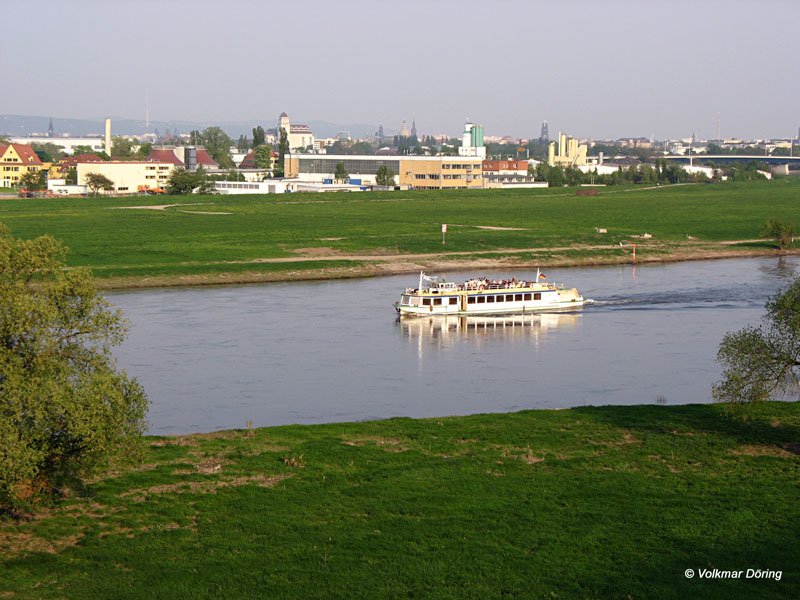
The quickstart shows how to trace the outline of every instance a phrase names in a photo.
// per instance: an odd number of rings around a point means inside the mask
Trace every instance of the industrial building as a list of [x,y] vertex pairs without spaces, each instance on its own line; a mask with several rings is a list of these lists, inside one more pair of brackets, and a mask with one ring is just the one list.
[[87,175],[94,173],[104,176],[114,183],[113,189],[105,193],[120,194],[134,194],[146,189],[153,190],[159,188],[164,189],[175,166],[172,162],[132,161],[107,161],[99,162],[77,163],[77,185],[86,185]]
[[563,133],[559,133],[557,148],[556,147],[556,142],[550,142],[548,149],[548,164],[552,166],[569,167],[567,166],[575,167],[587,164],[587,154],[588,148],[586,144],[581,144],[575,139]]
[[467,120],[464,131],[462,135],[462,145],[458,148],[459,156],[466,157],[478,157],[482,159],[486,158],[486,149],[484,143],[484,131],[483,126],[474,124]]
[[417,189],[474,189],[483,187],[483,181],[480,157],[450,156],[406,156],[289,154],[285,159],[285,174],[287,178],[295,178],[301,181],[333,184],[337,166],[340,162],[348,174],[350,183],[356,185],[375,185],[378,169],[383,166],[388,167],[395,175],[395,185]]

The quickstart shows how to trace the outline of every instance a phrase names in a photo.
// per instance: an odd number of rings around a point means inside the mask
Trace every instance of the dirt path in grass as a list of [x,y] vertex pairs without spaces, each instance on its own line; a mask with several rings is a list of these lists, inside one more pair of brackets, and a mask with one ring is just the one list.
[[[209,268],[227,265],[261,265],[273,263],[296,264],[296,269],[272,271],[219,272],[191,275],[176,275],[144,277],[115,277],[96,280],[103,289],[121,289],[253,283],[354,278],[403,274],[419,272],[513,270],[523,269],[628,264],[632,263],[632,244],[621,245],[599,244],[594,245],[504,249],[467,252],[450,252],[407,254],[347,254],[332,248],[309,248],[297,249],[298,256],[277,258],[263,258],[239,261],[209,261]],[[764,256],[799,255],[800,249],[782,251],[766,248],[734,248],[733,245],[761,240],[738,240],[719,242],[690,241],[669,243],[637,243],[637,264],[645,263]],[[323,267],[303,265],[314,261],[319,262],[329,261],[348,262],[353,264]]]
[[[632,254],[634,243],[641,252],[656,250],[661,251],[668,249],[675,253],[692,257],[695,253],[703,254],[708,252],[721,251],[719,247],[729,247],[737,244],[767,241],[755,239],[717,242],[700,241],[696,240],[683,242],[629,242],[623,243],[524,248],[512,248],[476,251],[460,251],[448,252],[444,246],[441,252],[431,253],[399,254],[380,253],[368,254],[346,254],[332,248],[302,248],[294,250],[296,256],[276,258],[262,258],[239,261],[230,261],[231,264],[286,263],[325,260],[337,260],[367,262],[377,261],[390,263],[420,260],[451,260],[457,257],[470,256],[491,257],[495,255],[517,255],[526,254],[545,255],[562,252],[578,252],[596,250],[604,251],[617,250],[623,253]],[[772,253],[759,249],[745,249],[746,255]],[[726,255],[731,255],[731,250],[724,250]]]

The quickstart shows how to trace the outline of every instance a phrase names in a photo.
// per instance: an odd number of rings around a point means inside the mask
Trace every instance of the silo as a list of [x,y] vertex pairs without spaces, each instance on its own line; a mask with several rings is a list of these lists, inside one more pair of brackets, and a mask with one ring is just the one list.
[[471,130],[471,147],[480,147],[484,146],[484,133],[482,125],[474,125]]
[[197,151],[196,147],[190,147],[188,146],[184,148],[184,161],[185,167],[187,171],[195,171],[197,167]]

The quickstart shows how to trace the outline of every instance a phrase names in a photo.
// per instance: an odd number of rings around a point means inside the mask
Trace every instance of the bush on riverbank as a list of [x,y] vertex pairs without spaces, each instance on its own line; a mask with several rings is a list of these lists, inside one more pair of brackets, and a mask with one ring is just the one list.
[[[144,466],[136,470],[113,473],[93,484],[90,497],[72,499],[65,507],[26,521],[0,523],[1,594],[80,598],[223,597],[258,598],[508,597],[595,598],[796,598],[800,589],[797,486],[800,446],[800,404],[766,403],[748,406],[748,420],[730,418],[722,405],[606,407],[419,420],[397,419],[376,422],[286,427],[151,439]],[[781,570],[781,579],[686,579],[686,569]]]
[[125,331],[121,313],[112,309],[95,287],[90,274],[84,270],[65,271],[60,258],[66,251],[54,238],[45,236],[25,241],[16,239],[0,224],[0,510],[14,508],[38,495],[56,493],[79,482],[82,476],[122,455],[128,456],[140,439],[144,429],[147,402],[143,391],[136,381],[116,371],[110,348],[122,341]]

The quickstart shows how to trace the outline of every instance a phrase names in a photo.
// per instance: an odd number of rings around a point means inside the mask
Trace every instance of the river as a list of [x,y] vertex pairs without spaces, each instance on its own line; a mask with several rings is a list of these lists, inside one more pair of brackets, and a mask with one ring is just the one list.
[[[577,312],[497,318],[397,320],[392,304],[404,288],[416,285],[417,276],[410,275],[354,280],[169,289],[108,293],[108,299],[123,310],[131,325],[130,336],[116,352],[119,365],[140,380],[150,398],[149,433],[168,435],[253,426],[362,420],[399,416],[424,417],[607,404],[673,404],[710,402],[710,387],[722,372],[714,357],[723,334],[760,320],[765,301],[800,271],[800,256],[560,269],[545,271],[549,280],[574,286],[596,302]],[[533,279],[529,271],[442,274],[449,280],[460,281],[471,275]]]

